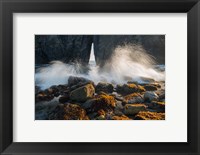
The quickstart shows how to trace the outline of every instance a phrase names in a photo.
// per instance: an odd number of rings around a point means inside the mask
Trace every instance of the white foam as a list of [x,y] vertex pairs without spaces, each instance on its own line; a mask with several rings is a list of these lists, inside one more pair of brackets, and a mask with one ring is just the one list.
[[58,61],[54,61],[49,65],[40,69],[35,75],[36,85],[39,85],[43,90],[53,85],[66,84],[69,76],[79,76],[87,78],[97,83],[101,81],[109,82],[114,83],[125,83],[129,80],[135,80],[140,81],[140,77],[144,77],[151,78],[157,81],[165,80],[165,72],[161,72],[153,68],[155,64],[154,58],[150,55],[140,46],[131,44],[133,45],[118,46],[115,50],[110,61],[105,64],[103,68],[100,69],[99,66],[94,65],[94,63],[89,62],[90,69],[87,74],[83,74],[79,71],[81,67],[80,64],[66,64],[62,62]]

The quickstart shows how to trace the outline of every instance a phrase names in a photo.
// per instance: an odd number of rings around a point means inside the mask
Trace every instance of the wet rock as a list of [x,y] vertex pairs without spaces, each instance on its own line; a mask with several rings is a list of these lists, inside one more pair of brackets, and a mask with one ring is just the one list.
[[116,101],[116,108],[121,109],[123,109],[123,106],[121,101]]
[[123,95],[127,95],[133,93],[139,92],[143,92],[146,90],[141,86],[139,86],[135,84],[126,84],[122,85],[117,85],[116,89],[117,93],[119,93]]
[[144,101],[143,97],[141,97],[143,96],[138,93],[134,93],[129,95],[128,95],[124,97],[125,101],[129,104],[138,103],[143,103]]
[[41,90],[39,86],[35,86],[35,94],[38,94]]
[[114,114],[117,116],[121,116],[125,114],[122,112],[122,109],[115,108],[114,110]]
[[52,95],[46,94],[45,92],[41,92],[37,94],[36,93],[35,100],[36,102],[43,101],[49,101],[53,99],[55,97]]
[[71,76],[68,78],[68,84],[70,87],[76,85],[81,84],[94,83],[92,81],[83,77],[79,77]]
[[141,111],[146,111],[146,106],[143,104],[126,104],[124,108],[124,114],[127,115],[134,115],[140,112]]
[[99,82],[95,88],[96,93],[98,93],[102,91],[106,93],[112,93],[114,88],[114,86],[112,84],[103,82]]
[[158,96],[155,92],[147,91],[146,93],[145,91],[144,97],[145,101],[150,101],[150,102],[154,100],[158,100],[159,97]]
[[53,92],[54,96],[57,97],[60,95],[60,92],[56,85],[54,85],[49,88],[53,90]]
[[74,101],[83,102],[84,102],[90,98],[92,98],[95,92],[95,90],[92,84],[88,84],[86,85],[81,87],[74,90],[70,93],[70,99]]
[[69,101],[70,99],[69,95],[63,95],[65,96],[61,96],[59,99],[60,104],[61,103],[65,103]]
[[71,103],[67,104],[61,104],[56,107],[54,111],[50,114],[49,119],[58,120],[87,120],[89,119],[87,115],[86,116],[86,111],[80,107],[81,106],[74,104],[70,104]]
[[89,100],[82,104],[82,107],[88,111],[91,112],[93,112],[97,111],[101,109],[105,111],[110,111],[111,109],[111,111],[115,108],[116,104],[116,102],[113,96],[107,95],[99,95],[95,96],[95,98]]
[[139,112],[135,117],[136,120],[165,120],[165,113],[161,113],[153,112],[145,111],[147,112],[141,111],[143,112]]
[[145,77],[140,77],[140,80],[144,83],[151,83],[155,82],[155,80],[151,78]]
[[148,103],[148,108],[155,110],[157,112],[165,112],[165,103],[164,102],[160,102],[154,101],[150,103]]
[[130,118],[124,115],[120,116],[114,116],[113,115],[112,120],[132,120]]
[[146,85],[143,87],[147,90],[145,91],[156,91],[157,89],[157,87],[153,85]]

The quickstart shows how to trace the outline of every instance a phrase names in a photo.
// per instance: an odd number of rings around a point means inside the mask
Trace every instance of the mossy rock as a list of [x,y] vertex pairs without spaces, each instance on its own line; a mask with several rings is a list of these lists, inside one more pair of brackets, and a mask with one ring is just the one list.
[[117,93],[124,95],[127,95],[132,93],[143,92],[145,91],[144,87],[139,85],[133,84],[126,84],[122,85],[117,85],[116,89]]
[[107,111],[113,110],[115,108],[116,104],[115,98],[112,96],[104,94],[100,94],[102,95],[98,95],[84,103],[82,105],[83,108],[90,112],[94,112],[94,111],[96,112],[102,109],[102,110]]
[[80,107],[81,106],[74,104],[70,104],[70,103],[68,104],[61,104],[57,106],[50,116],[49,119],[60,120],[87,120],[89,119],[87,115],[86,116],[86,111]]
[[165,120],[165,113],[150,112],[148,111],[146,112],[142,111],[144,112],[139,112],[135,117],[136,120]]

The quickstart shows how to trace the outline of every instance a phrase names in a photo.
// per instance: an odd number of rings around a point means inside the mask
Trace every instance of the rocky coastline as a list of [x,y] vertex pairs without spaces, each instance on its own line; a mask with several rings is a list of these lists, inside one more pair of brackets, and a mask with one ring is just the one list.
[[81,77],[70,76],[67,84],[63,85],[56,85],[52,86],[45,90],[41,90],[39,86],[35,86],[35,119],[38,120],[165,120],[165,81],[154,81],[153,79],[141,77],[143,82],[144,83],[139,83],[136,81],[129,81],[123,84],[115,84],[104,82],[100,82],[96,84],[91,80]]

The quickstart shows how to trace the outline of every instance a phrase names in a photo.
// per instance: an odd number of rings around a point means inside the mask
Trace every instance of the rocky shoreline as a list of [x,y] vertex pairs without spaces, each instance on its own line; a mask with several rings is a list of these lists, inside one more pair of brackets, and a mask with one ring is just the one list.
[[40,90],[39,86],[35,86],[35,119],[38,120],[165,120],[165,81],[154,81],[153,79],[145,78],[142,79],[143,83],[139,83],[135,81],[129,81],[125,84],[120,84],[114,85],[110,83],[100,82],[95,85],[93,81],[87,79],[82,77],[78,77],[70,76],[68,80],[68,84],[64,85],[51,86],[50,88],[44,90]]

